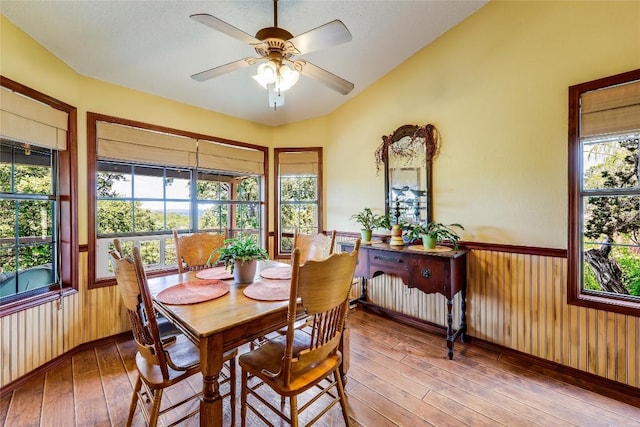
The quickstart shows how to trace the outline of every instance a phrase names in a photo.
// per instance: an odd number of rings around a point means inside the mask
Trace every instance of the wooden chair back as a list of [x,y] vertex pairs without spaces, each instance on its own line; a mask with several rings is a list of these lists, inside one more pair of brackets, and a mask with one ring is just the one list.
[[[349,300],[349,294],[358,257],[360,239],[358,239],[352,252],[348,253],[333,254],[322,260],[308,260],[302,265],[300,261],[300,251],[297,247],[293,252],[291,288],[287,319],[286,347],[281,369],[285,386],[289,383],[292,372],[305,369],[325,359],[337,351],[345,321]],[[310,334],[309,347],[294,355],[294,340],[299,302],[310,320]]]
[[186,367],[175,366],[168,356],[161,338],[152,298],[147,284],[147,280],[140,254],[139,248],[134,246],[131,257],[122,257],[120,246],[116,244],[116,250],[110,252],[114,262],[114,267],[117,284],[122,296],[132,328],[133,336],[138,348],[138,352],[149,362],[159,367],[165,380],[169,379],[168,366],[177,370],[184,370]]
[[214,250],[224,246],[226,234],[195,233],[190,235],[179,236],[177,231],[173,230],[179,272],[194,270],[200,270],[209,266],[216,264],[219,256],[217,253],[213,253]]
[[303,264],[308,260],[322,260],[333,254],[335,242],[336,233],[334,229],[332,232],[327,234],[323,233],[313,234],[301,234],[295,233],[294,238],[293,247],[300,249],[300,263]]

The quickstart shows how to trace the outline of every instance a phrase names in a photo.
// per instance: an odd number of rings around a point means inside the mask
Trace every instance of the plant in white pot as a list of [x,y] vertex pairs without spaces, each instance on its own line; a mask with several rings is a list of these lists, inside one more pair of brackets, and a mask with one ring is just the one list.
[[371,241],[373,230],[379,228],[385,228],[388,222],[388,218],[387,216],[374,213],[368,206],[361,211],[351,216],[350,219],[361,225],[362,242],[367,242]]
[[457,250],[460,237],[454,229],[457,228],[464,230],[463,226],[457,223],[446,225],[441,223],[431,222],[415,224],[409,231],[408,236],[410,240],[422,239],[424,247],[428,249],[434,249],[437,243],[446,241],[450,242],[455,250]]
[[234,276],[234,281],[239,284],[252,283],[255,275],[258,260],[268,260],[268,252],[259,246],[256,238],[252,235],[245,235],[225,240],[225,246],[217,249],[213,252],[219,254],[218,261],[223,262],[225,266]]

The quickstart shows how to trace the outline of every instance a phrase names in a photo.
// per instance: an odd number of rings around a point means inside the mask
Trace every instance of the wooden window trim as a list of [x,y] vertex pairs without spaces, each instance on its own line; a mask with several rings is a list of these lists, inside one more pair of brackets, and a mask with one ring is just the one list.
[[[262,152],[264,160],[264,172],[262,188],[264,195],[264,202],[260,203],[264,217],[264,235],[263,247],[267,247],[269,216],[268,201],[269,197],[268,190],[268,148],[264,146],[191,132],[117,117],[87,111],[87,171],[88,227],[88,289],[116,285],[115,279],[108,279],[96,280],[96,253],[97,227],[96,220],[97,216],[96,195],[97,141],[97,122],[101,121],[187,137],[199,140],[211,141],[234,146],[254,149]],[[148,274],[151,276],[167,274],[177,271],[177,270],[164,270]]]
[[568,249],[567,300],[568,304],[574,305],[640,317],[640,303],[621,296],[619,297],[585,292],[581,287],[582,272],[581,267],[580,241],[581,237],[580,232],[580,181],[581,177],[580,124],[580,97],[582,93],[640,79],[640,69],[627,72],[599,79],[569,87],[569,98],[568,137],[569,141],[568,166]]
[[290,258],[291,254],[280,251],[279,215],[280,207],[279,184],[279,158],[281,153],[292,152],[310,151],[317,152],[318,156],[318,233],[324,232],[323,223],[323,202],[324,198],[323,191],[323,151],[322,147],[306,147],[300,148],[288,147],[286,148],[274,148],[274,186],[273,190],[276,199],[274,205],[274,258],[279,259]]
[[78,210],[77,206],[78,194],[77,137],[77,109],[70,105],[6,77],[0,75],[0,85],[6,88],[36,100],[68,114],[67,150],[58,152],[59,181],[58,182],[60,222],[59,246],[60,256],[59,274],[63,285],[62,290],[55,286],[16,296],[0,306],[0,317],[2,317],[58,299],[78,291],[78,262],[79,256],[78,233]]

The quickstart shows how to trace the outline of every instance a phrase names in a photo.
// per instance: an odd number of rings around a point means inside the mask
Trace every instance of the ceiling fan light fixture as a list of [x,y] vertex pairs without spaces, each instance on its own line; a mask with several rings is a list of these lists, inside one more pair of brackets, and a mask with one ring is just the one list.
[[278,71],[278,78],[276,84],[279,90],[283,92],[289,89],[294,86],[297,82],[299,78],[300,72],[293,70],[286,65],[282,65]]
[[273,84],[277,81],[278,75],[277,65],[273,61],[269,61],[259,65],[257,70],[257,74],[252,77],[266,90],[268,85]]

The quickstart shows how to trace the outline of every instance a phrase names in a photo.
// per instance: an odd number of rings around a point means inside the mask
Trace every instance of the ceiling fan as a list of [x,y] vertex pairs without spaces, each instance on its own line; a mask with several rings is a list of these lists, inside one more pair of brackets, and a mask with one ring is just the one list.
[[261,29],[253,36],[210,14],[194,14],[189,18],[253,46],[259,57],[248,57],[197,73],[191,76],[196,81],[205,81],[260,62],[258,73],[253,78],[269,91],[269,105],[276,107],[284,104],[283,92],[295,84],[300,74],[316,80],[345,96],[354,88],[354,84],[305,60],[295,57],[350,41],[352,37],[350,32],[340,20],[334,20],[295,37],[285,29],[278,27],[277,0],[274,0],[274,26]]

